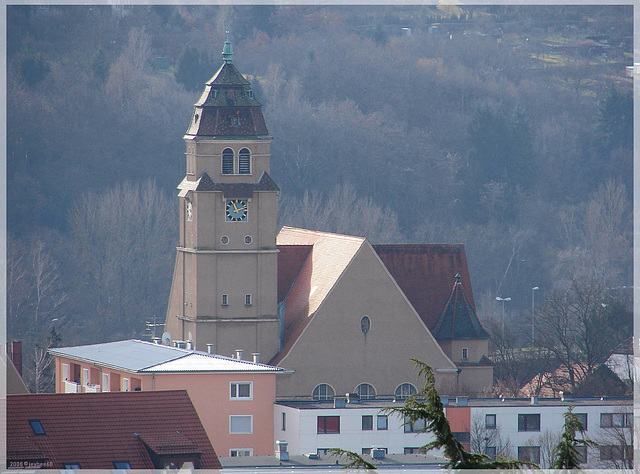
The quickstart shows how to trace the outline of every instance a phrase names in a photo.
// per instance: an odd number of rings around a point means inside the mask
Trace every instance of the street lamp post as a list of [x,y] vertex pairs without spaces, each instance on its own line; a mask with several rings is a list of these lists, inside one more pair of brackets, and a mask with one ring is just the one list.
[[536,286],[532,288],[532,303],[531,324],[531,339],[532,345],[534,344],[535,326],[534,328],[535,308],[535,291],[539,290],[539,286]]
[[503,311],[502,320],[502,331],[504,334],[505,324],[505,302],[511,301],[511,297],[504,298],[498,297],[496,297],[496,300],[502,302]]

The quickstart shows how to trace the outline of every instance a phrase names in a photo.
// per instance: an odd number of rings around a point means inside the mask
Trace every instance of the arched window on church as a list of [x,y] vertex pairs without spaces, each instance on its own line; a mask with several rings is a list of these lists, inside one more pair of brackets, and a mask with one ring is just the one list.
[[251,174],[250,152],[247,148],[242,148],[239,153],[239,174]]
[[233,174],[234,170],[234,153],[232,149],[226,148],[222,154],[222,174]]
[[417,393],[417,389],[413,384],[409,383],[401,383],[395,390],[394,394],[396,399],[401,400],[405,399],[414,394]]
[[312,395],[313,399],[318,401],[323,400],[332,400],[335,395],[335,390],[328,384],[323,383],[316,386],[313,391]]
[[359,396],[360,399],[374,399],[376,396],[376,391],[374,387],[370,384],[366,383],[361,383],[356,387],[355,391]]

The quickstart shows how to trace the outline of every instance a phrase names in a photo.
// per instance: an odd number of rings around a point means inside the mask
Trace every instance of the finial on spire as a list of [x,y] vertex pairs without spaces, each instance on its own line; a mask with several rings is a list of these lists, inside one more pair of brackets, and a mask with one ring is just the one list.
[[456,282],[456,284],[460,284],[461,275],[458,272],[455,276]]
[[232,63],[233,59],[233,49],[230,41],[229,40],[229,31],[226,31],[226,40],[223,47],[222,53],[223,59],[225,63]]

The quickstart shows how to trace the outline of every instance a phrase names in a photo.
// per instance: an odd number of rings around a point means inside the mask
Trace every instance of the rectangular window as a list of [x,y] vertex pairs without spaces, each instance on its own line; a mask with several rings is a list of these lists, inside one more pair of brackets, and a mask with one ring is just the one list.
[[230,415],[229,419],[230,423],[229,434],[253,434],[252,425],[253,419],[252,415]]
[[579,464],[586,464],[587,462],[587,447],[585,446],[576,446],[575,448],[578,454],[578,459]]
[[281,423],[281,429],[282,431],[286,431],[286,413],[284,412],[282,412]]
[[251,306],[252,304],[252,295],[250,294],[246,294],[245,297],[245,306]]
[[490,459],[495,460],[496,458],[496,447],[492,446],[486,446],[484,450],[484,454],[488,456]]
[[109,374],[107,373],[103,373],[102,376],[102,390],[103,392],[107,392],[110,391],[109,382]]
[[540,431],[540,414],[518,414],[518,432],[527,431]]
[[605,461],[620,461],[624,459],[627,460],[633,460],[633,446],[607,445],[602,445],[598,448],[600,449],[600,460]]
[[462,360],[468,360],[468,348],[464,347],[463,349],[462,347]]
[[362,430],[366,431],[371,430],[373,430],[373,415],[363,415],[362,418]]
[[228,306],[228,295],[226,294],[222,294],[221,301],[222,306]]
[[457,440],[461,443],[465,444],[469,444],[470,442],[470,432],[452,432],[452,433]]
[[368,448],[362,448],[362,450],[361,450],[363,455],[371,455],[371,452],[372,448],[370,447],[366,447]]
[[488,429],[496,429],[496,415],[494,414],[486,414],[485,417],[485,428]]
[[130,391],[130,382],[128,378],[123,378],[122,381],[122,390],[125,391]]
[[540,465],[540,446],[518,446],[518,461],[527,461],[535,463]]
[[582,425],[584,431],[587,431],[588,427],[587,420],[587,413],[575,413],[576,416]]
[[422,449],[419,447],[404,447],[404,454],[419,454],[421,453],[420,449]]
[[633,422],[632,413],[601,413],[600,418],[600,427],[603,428],[624,427],[628,427],[632,426]]
[[422,419],[411,422],[409,418],[405,416],[404,423],[404,433],[418,433],[426,427],[426,420]]
[[230,382],[230,400],[236,400],[241,399],[248,400],[252,400],[252,382]]
[[62,366],[62,379],[63,381],[67,381],[69,376],[69,365],[63,363]]
[[388,416],[386,415],[377,415],[377,430],[387,430],[388,428]]
[[253,454],[252,449],[230,449],[230,457],[241,457],[252,456]]
[[40,420],[36,419],[32,419],[28,421],[35,435],[45,435],[46,433],[42,424]]
[[113,461],[114,468],[117,469],[131,469],[131,466],[129,461]]
[[87,368],[83,368],[82,371],[82,384],[85,385],[89,385],[90,381],[89,376],[89,369]]
[[317,434],[331,434],[340,433],[340,416],[317,416]]
[[195,173],[195,158],[194,156],[189,154],[188,156],[187,154],[187,174],[190,175],[194,175]]

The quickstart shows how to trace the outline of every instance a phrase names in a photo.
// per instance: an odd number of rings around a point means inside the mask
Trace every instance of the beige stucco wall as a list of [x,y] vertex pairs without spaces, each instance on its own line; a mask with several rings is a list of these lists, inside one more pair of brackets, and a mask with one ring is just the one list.
[[[416,358],[425,362],[435,368],[456,368],[440,348],[375,253],[367,241],[358,252],[305,329],[302,335],[286,357],[278,365],[295,371],[294,375],[278,377],[278,396],[311,395],[314,388],[318,383],[329,383],[339,395],[353,391],[358,384],[365,382],[373,385],[379,395],[392,395],[399,384],[409,382],[421,388],[424,381],[418,380],[411,359]],[[365,314],[371,318],[371,330],[365,335],[361,330],[360,321]],[[436,374],[438,382],[456,376]]]

